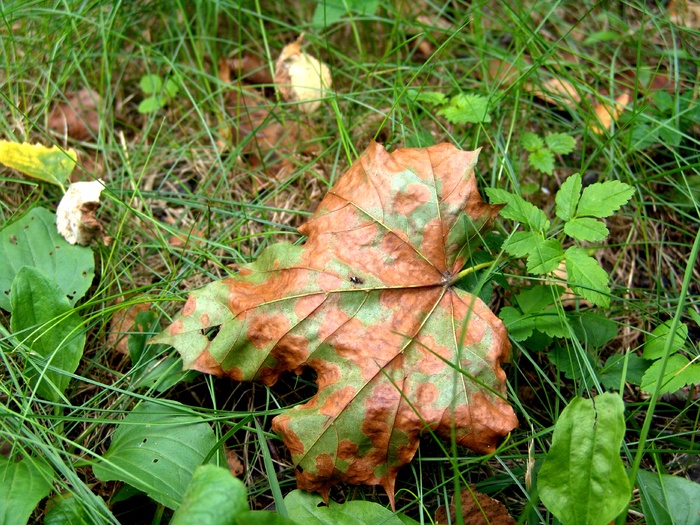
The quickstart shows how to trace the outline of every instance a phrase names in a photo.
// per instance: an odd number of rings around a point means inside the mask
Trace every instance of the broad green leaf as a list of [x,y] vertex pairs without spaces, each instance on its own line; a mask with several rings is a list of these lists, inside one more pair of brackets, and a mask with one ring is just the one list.
[[[675,392],[689,384],[696,384],[700,383],[700,364],[695,363],[691,364],[687,358],[680,354],[674,354],[668,358],[663,378],[659,392],[659,395]],[[651,393],[655,391],[662,364],[662,360],[657,360],[647,369],[643,376],[640,388],[646,392]]]
[[603,218],[612,215],[628,202],[634,193],[634,188],[624,183],[617,181],[608,181],[601,183],[596,183],[586,187],[583,191],[576,214],[578,217],[589,216]]
[[531,253],[536,244],[544,241],[542,234],[538,232],[526,231],[519,231],[510,236],[504,244],[503,249],[509,254],[515,257],[523,257]]
[[[108,523],[115,518],[108,513],[103,501],[104,510],[96,515],[93,510],[87,508],[86,503],[84,499],[68,494],[55,496],[51,501],[53,505],[47,504],[48,511],[44,517],[43,525],[92,525],[96,523]],[[93,496],[100,500],[99,496]]]
[[93,472],[102,481],[119,480],[127,483],[143,491],[156,501],[170,508],[177,508],[197,466],[201,465],[217,441],[211,427],[199,417],[186,412],[187,407],[171,402],[167,405],[160,405],[153,402],[144,402],[128,414],[115,430],[108,450],[101,461],[93,466]]
[[571,336],[569,326],[566,320],[566,316],[557,307],[550,307],[536,313],[530,314],[534,319],[535,323],[535,328],[539,331],[553,338],[559,338]]
[[228,469],[211,465],[202,465],[197,467],[189,484],[183,496],[181,505],[174,514],[169,525],[229,525],[241,515],[249,510],[245,484],[233,476]]
[[480,95],[462,93],[450,99],[450,104],[438,110],[437,114],[445,117],[451,124],[480,123],[487,123],[491,121],[491,117],[488,113],[488,108],[489,102],[488,98]]
[[618,335],[617,324],[613,321],[603,316],[590,312],[586,312],[577,319],[571,324],[578,339],[585,348],[590,349],[601,349]]
[[510,338],[516,341],[523,341],[527,339],[532,335],[535,328],[535,322],[534,318],[524,315],[519,309],[508,306],[500,309],[499,316],[503,321],[509,334]]
[[73,149],[63,150],[55,146],[48,148],[39,144],[18,143],[0,140],[0,163],[18,171],[30,177],[62,187],[74,169],[77,163],[77,154]]
[[631,492],[624,465],[620,457],[620,449],[625,432],[624,407],[622,400],[616,395],[604,393],[591,400],[580,398],[573,399],[560,415],[555,425],[552,444],[539,472],[537,486],[541,500],[544,504],[559,520],[568,525],[607,525],[623,511],[629,501]]
[[566,250],[565,254],[567,275],[567,280],[573,291],[593,303],[599,306],[608,307],[610,303],[609,290],[609,277],[607,273],[594,258],[588,255],[585,250],[577,247],[571,247]]
[[521,137],[520,142],[522,146],[525,150],[529,152],[533,152],[543,148],[544,144],[543,140],[536,134],[532,132],[524,132]]
[[312,18],[312,26],[315,28],[324,28],[336,23],[353,14],[356,16],[371,16],[375,14],[379,4],[378,0],[319,0]]
[[[623,372],[625,373],[624,377],[624,381],[635,385],[640,385],[644,374],[648,367],[647,362],[635,353],[629,353],[627,358],[623,355],[614,355],[609,357],[606,361],[600,373],[600,381],[607,389],[614,390],[619,390],[623,376]],[[627,359],[627,367],[625,371],[625,359]]]
[[160,109],[166,105],[167,100],[160,95],[154,95],[146,98],[142,100],[137,108],[137,111],[142,114],[151,113]]
[[547,307],[556,303],[557,299],[563,294],[564,288],[557,285],[535,285],[528,289],[523,289],[516,297],[518,305],[524,313],[535,313],[543,310]]
[[506,204],[506,207],[501,210],[501,215],[506,218],[520,222],[527,226],[532,230],[539,232],[543,232],[549,227],[549,223],[544,212],[529,202],[525,201],[522,197],[507,191],[497,188],[486,188],[485,191],[493,204]]
[[565,133],[555,133],[546,136],[545,141],[548,147],[553,153],[565,155],[571,153],[574,149],[577,141],[571,136]]
[[561,261],[564,257],[564,253],[559,241],[555,239],[547,239],[549,240],[539,241],[534,245],[531,253],[527,259],[527,271],[532,274],[537,275],[541,275],[546,274],[556,269]]
[[571,237],[578,240],[585,241],[594,242],[603,240],[609,235],[609,231],[603,222],[595,218],[587,217],[576,217],[565,223],[564,228],[564,232]]
[[52,488],[54,473],[44,462],[32,457],[25,457],[19,463],[0,455],[0,525],[21,525],[27,523],[31,514],[42,499],[48,495]]
[[473,170],[477,152],[465,152],[447,143],[423,149],[398,149],[391,153],[373,142],[360,159],[341,177],[300,231],[307,237],[304,245],[274,244],[262,252],[255,262],[241,267],[238,273],[192,292],[180,315],[152,343],[173,345],[180,352],[185,368],[273,385],[283,373],[309,367],[316,371],[319,388],[311,402],[286,410],[272,420],[272,429],[283,437],[297,469],[297,486],[325,493],[337,482],[382,485],[391,498],[400,467],[410,462],[426,432],[483,452],[494,452],[501,439],[518,421],[505,398],[505,376],[498,365],[511,348],[503,324],[480,299],[458,288],[460,271],[474,258],[474,248],[501,207],[487,205],[480,198]]
[[637,478],[646,525],[700,525],[700,484],[679,476],[654,473],[640,469]]
[[70,374],[74,373],[80,362],[85,344],[84,322],[71,306],[63,293],[53,281],[39,270],[31,267],[23,267],[17,274],[12,285],[10,299],[12,310],[10,325],[16,339],[29,349],[27,353],[24,372],[35,391],[40,396],[51,401],[58,401],[70,382]]
[[566,378],[573,380],[583,380],[584,384],[591,386],[593,385],[591,371],[595,371],[595,366],[589,355],[585,352],[580,352],[573,346],[557,346],[547,354],[549,358],[556,367],[559,372],[564,374]]
[[161,92],[163,84],[162,78],[158,75],[154,74],[148,74],[141,77],[139,84],[142,91],[145,94],[151,95],[152,94],[158,94]]
[[165,83],[163,90],[163,95],[167,98],[171,98],[175,96],[179,91],[179,87],[177,83],[170,77]]
[[403,525],[417,522],[409,518],[403,520],[397,514],[375,502],[358,500],[352,500],[340,505],[332,501],[329,506],[322,505],[323,501],[320,495],[298,490],[294,490],[285,497],[285,504],[290,518],[299,524],[308,525],[365,525],[370,524],[395,525]]
[[565,221],[571,220],[576,214],[576,209],[581,195],[582,183],[581,175],[577,173],[568,177],[561,186],[556,196],[556,215],[561,219]]
[[552,175],[554,170],[554,156],[551,150],[544,148],[533,152],[528,155],[528,161],[531,166],[545,174]]
[[11,312],[11,306],[9,296],[12,283],[18,271],[25,266],[37,268],[54,281],[67,297],[72,306],[83,297],[91,285],[94,277],[94,254],[88,247],[70,244],[56,231],[56,215],[43,208],[34,208],[19,220],[4,227],[0,232],[0,307]]
[[[664,351],[668,340],[671,336],[670,331],[672,321],[669,320],[656,327],[646,338],[642,357],[649,360],[654,359],[658,359],[664,356]],[[679,323],[671,343],[670,352],[672,354],[684,348],[688,335],[688,327],[683,323]]]

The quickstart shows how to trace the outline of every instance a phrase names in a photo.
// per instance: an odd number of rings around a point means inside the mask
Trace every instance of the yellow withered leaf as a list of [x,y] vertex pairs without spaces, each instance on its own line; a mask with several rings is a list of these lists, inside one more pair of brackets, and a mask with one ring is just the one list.
[[77,153],[72,149],[64,150],[55,146],[49,148],[40,144],[19,143],[0,140],[0,163],[18,171],[30,177],[63,187],[76,165],[77,161]]

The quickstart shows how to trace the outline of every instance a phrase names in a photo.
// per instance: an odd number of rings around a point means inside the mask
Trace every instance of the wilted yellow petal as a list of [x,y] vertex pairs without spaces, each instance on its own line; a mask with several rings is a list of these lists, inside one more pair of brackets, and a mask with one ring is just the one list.
[[0,140],[0,163],[18,171],[30,177],[63,187],[63,183],[67,181],[77,162],[77,154],[73,149],[63,150],[55,146],[48,148],[39,144],[18,143]]

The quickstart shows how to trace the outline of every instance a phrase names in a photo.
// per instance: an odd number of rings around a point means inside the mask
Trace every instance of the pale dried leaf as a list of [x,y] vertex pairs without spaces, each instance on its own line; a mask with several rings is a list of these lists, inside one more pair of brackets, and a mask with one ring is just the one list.
[[72,183],[57,207],[57,231],[71,244],[89,245],[95,239],[100,237],[105,245],[111,244],[111,238],[107,237],[101,224],[97,219],[95,214],[99,204],[100,195],[104,188],[104,183],[100,180],[85,182]]
[[275,76],[275,82],[280,93],[285,100],[291,102],[299,102],[299,110],[305,113],[312,113],[320,107],[321,103],[319,99],[323,97],[332,84],[332,79],[328,66],[314,57],[302,51],[301,44],[304,36],[303,32],[296,41],[284,47],[276,63]]
[[581,100],[581,97],[575,88],[570,82],[556,78],[552,78],[539,85],[526,84],[522,88],[531,92],[537,97],[549,103],[562,108],[576,109]]
[[626,105],[630,102],[630,97],[626,92],[616,98],[614,106],[610,104],[604,103],[595,105],[594,108],[599,125],[595,123],[590,126],[591,131],[599,135],[610,129],[613,121],[616,121],[624,110]]

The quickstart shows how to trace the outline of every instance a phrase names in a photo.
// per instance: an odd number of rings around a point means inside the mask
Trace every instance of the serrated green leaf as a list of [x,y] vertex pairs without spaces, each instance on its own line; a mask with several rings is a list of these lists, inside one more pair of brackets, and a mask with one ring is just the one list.
[[543,140],[536,134],[532,132],[526,132],[522,134],[520,141],[521,144],[524,149],[529,152],[533,152],[543,148],[544,144]]
[[480,123],[487,123],[491,121],[491,117],[488,113],[488,98],[480,95],[461,93],[451,99],[449,105],[438,110],[437,114],[445,117],[451,124]]
[[575,320],[572,324],[575,333],[578,339],[586,349],[601,349],[616,337],[618,330],[615,322],[605,317],[592,312],[586,312]]
[[594,258],[588,255],[583,249],[576,247],[570,247],[565,252],[567,279],[573,291],[593,303],[599,306],[608,307],[610,303],[609,290],[609,277],[607,273]]
[[655,473],[640,469],[637,475],[637,479],[642,507],[644,511],[645,525],[698,525],[700,512],[700,484],[679,476]]
[[0,525],[19,525],[26,524],[35,508],[43,498],[50,494],[54,473],[43,461],[28,456],[18,462],[0,455]]
[[539,312],[531,314],[533,316],[535,323],[535,328],[539,331],[553,338],[561,338],[570,336],[570,330],[564,313],[556,307],[549,307]]
[[532,251],[527,260],[526,268],[529,273],[536,275],[541,275],[546,274],[556,269],[561,261],[564,257],[564,253],[560,242],[556,239],[549,239],[536,243],[533,247]]
[[582,183],[582,179],[580,174],[576,173],[567,178],[557,193],[555,201],[556,203],[556,216],[565,221],[571,220],[576,214],[576,209],[581,195]]
[[[669,320],[655,328],[646,338],[642,357],[649,360],[662,358],[665,354],[664,350],[668,340],[671,337],[670,332],[672,321]],[[688,335],[688,327],[683,323],[679,323],[671,344],[670,353],[675,353],[684,348]]]
[[181,505],[175,512],[169,525],[188,525],[192,524],[205,525],[229,525],[243,514],[249,511],[245,484],[233,476],[228,469],[211,465],[200,465],[195,470],[191,480],[183,496]]
[[25,266],[19,270],[13,282],[10,295],[12,310],[10,325],[15,337],[31,351],[27,352],[24,373],[37,394],[43,398],[52,401],[59,401],[71,379],[69,375],[75,372],[82,356],[86,340],[83,320],[73,309],[62,291],[51,279],[38,269]]
[[44,208],[38,207],[29,211],[24,217],[0,230],[0,307],[11,312],[10,291],[12,283],[18,271],[25,266],[37,268],[55,282],[67,297],[72,306],[83,297],[91,285],[94,278],[94,255],[89,247],[69,244],[56,230],[56,216]]
[[64,150],[54,146],[49,148],[39,144],[18,143],[0,140],[0,163],[18,171],[28,176],[63,188],[63,184],[67,182],[77,163],[77,153],[72,149]]
[[[684,356],[680,354],[673,354],[668,359],[659,391],[659,395],[675,392],[687,385],[700,383],[700,365],[695,363],[691,364],[689,360]],[[640,388],[644,391],[650,393],[655,391],[662,364],[662,360],[657,360],[647,369],[642,379]]]
[[162,80],[160,76],[155,74],[148,74],[141,77],[139,84],[141,89],[144,94],[157,94],[161,91],[163,84]]
[[554,155],[550,149],[544,148],[533,152],[528,155],[528,161],[530,166],[546,174],[551,175],[553,174],[554,166]]
[[634,193],[634,188],[626,184],[619,181],[607,181],[602,183],[596,183],[589,186],[584,189],[577,209],[576,216],[581,217],[588,216],[602,218],[612,215],[628,202]]
[[535,321],[530,317],[525,316],[516,308],[508,306],[501,308],[499,315],[500,319],[504,322],[510,338],[516,341],[524,341],[532,335],[535,327]]
[[595,242],[603,240],[609,235],[609,231],[603,222],[597,219],[590,217],[576,217],[565,223],[564,228],[564,232],[569,236],[575,239],[583,241]]
[[620,454],[620,447],[625,433],[624,406],[619,396],[607,393],[596,396],[593,400],[575,398],[561,413],[555,426],[552,445],[538,474],[537,485],[541,501],[561,522],[570,525],[607,525],[624,510],[630,499],[629,481]]
[[443,92],[429,91],[425,91],[409,90],[407,95],[410,100],[421,102],[428,105],[433,106],[437,106],[445,104],[448,100],[447,96]]
[[201,465],[217,442],[211,427],[199,417],[188,413],[186,407],[172,401],[167,405],[161,405],[146,401],[130,412],[114,432],[111,444],[101,461],[93,466],[93,472],[102,481],[120,480],[143,491],[156,501],[170,508],[177,508],[197,466]]
[[526,201],[519,196],[507,191],[497,188],[486,188],[485,191],[493,204],[501,204],[505,203],[506,207],[501,210],[501,216],[513,220],[520,222],[527,226],[532,230],[540,232],[544,232],[549,227],[549,223],[544,212],[532,204]]
[[548,147],[553,153],[565,155],[571,153],[574,149],[577,141],[571,136],[565,133],[555,133],[546,136],[545,141]]
[[623,372],[625,372],[624,381],[636,385],[640,385],[644,374],[648,367],[648,362],[636,354],[630,353],[627,359],[627,367],[625,371],[625,355],[614,355],[609,357],[606,361],[600,373],[600,381],[608,390],[619,390],[623,376]]
[[515,257],[523,257],[529,254],[537,243],[543,240],[542,234],[530,231],[520,231],[511,235],[504,244],[503,249],[509,254]]

